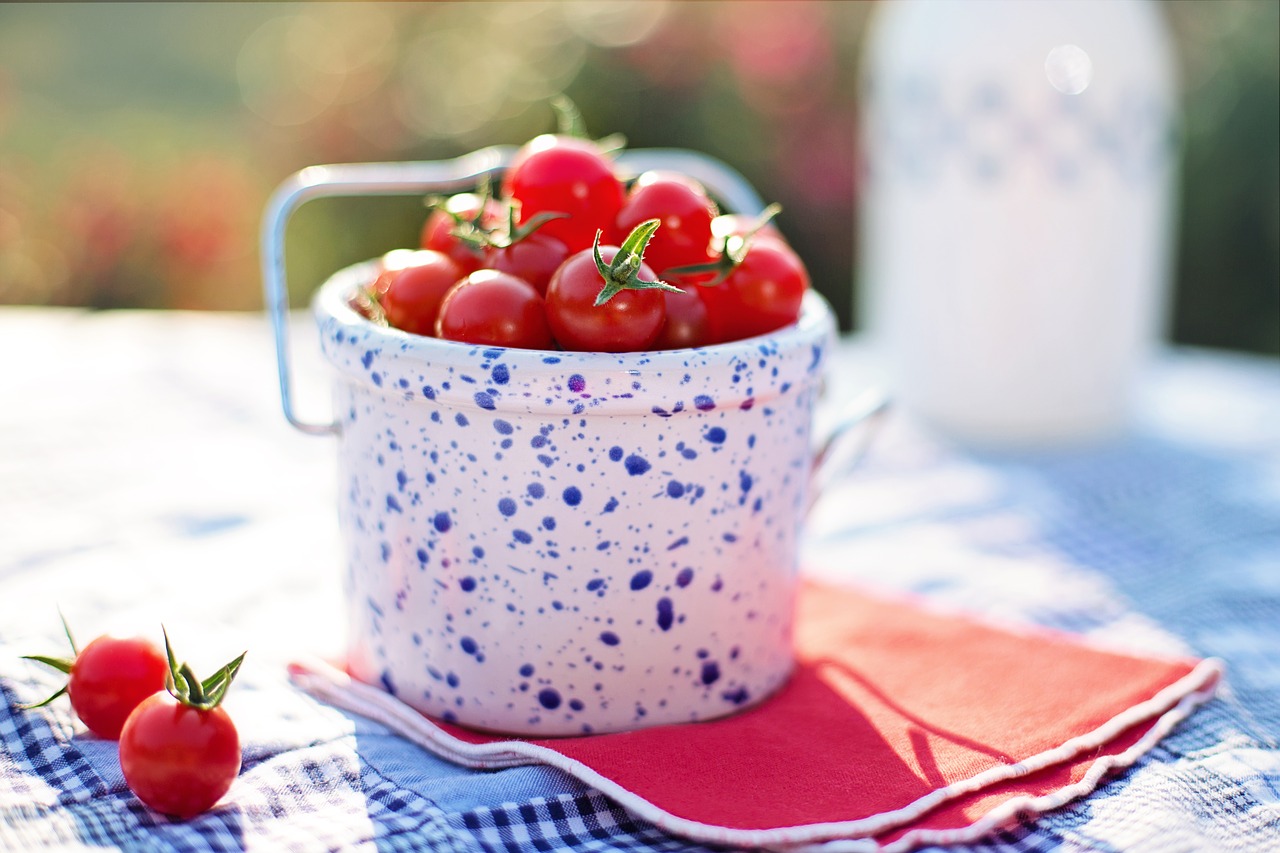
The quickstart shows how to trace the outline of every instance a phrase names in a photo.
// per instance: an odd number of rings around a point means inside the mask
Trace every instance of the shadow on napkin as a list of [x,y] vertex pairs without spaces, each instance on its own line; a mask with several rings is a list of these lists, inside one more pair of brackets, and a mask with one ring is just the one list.
[[854,590],[806,584],[799,597],[796,634],[797,670],[782,689],[759,705],[725,719],[612,734],[549,739],[513,738],[482,733],[425,717],[393,697],[320,662],[301,662],[290,667],[296,684],[324,701],[376,720],[446,759],[481,769],[540,762],[561,768],[668,832],[703,842],[794,849],[843,841],[865,849],[907,850],[918,845],[970,841],[1026,812],[1043,812],[1092,791],[1106,773],[1130,765],[1216,689],[1221,673],[1220,662],[1132,657],[1096,648],[1069,636],[1038,630],[1011,630]]

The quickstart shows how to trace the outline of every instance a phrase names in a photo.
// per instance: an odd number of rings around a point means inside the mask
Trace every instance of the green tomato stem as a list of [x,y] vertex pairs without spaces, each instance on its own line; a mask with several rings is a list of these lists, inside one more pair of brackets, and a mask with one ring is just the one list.
[[[73,651],[73,656],[69,659],[38,655],[23,655],[22,659],[31,660],[51,667],[65,674],[69,675],[74,664],[75,658],[79,656],[79,651],[65,617],[59,608],[58,613],[65,633]],[[25,710],[29,710],[46,706],[67,692],[67,685],[65,685],[56,692],[40,702],[32,704],[20,704],[16,707]]]
[[667,271],[668,275],[683,276],[713,274],[712,278],[705,282],[696,282],[701,286],[716,286],[730,276],[745,259],[755,235],[782,211],[781,205],[773,203],[764,209],[748,231],[742,235],[731,234],[726,235],[721,245],[721,252],[717,259],[708,263],[680,266]]
[[558,134],[581,139],[589,139],[584,118],[574,102],[562,92],[553,96],[549,103],[555,114]]
[[598,229],[592,246],[596,266],[603,280],[603,285],[594,303],[595,307],[603,305],[623,290],[643,290],[656,289],[680,293],[681,289],[659,280],[651,281],[638,279],[638,275],[643,263],[643,252],[661,224],[657,218],[642,222],[634,228],[623,242],[611,263],[606,264],[601,254],[599,245],[603,232]]
[[165,638],[165,645],[169,663],[168,687],[170,694],[182,704],[200,710],[211,710],[221,704],[247,653],[243,652],[235,659],[224,666],[203,682],[198,679],[191,668],[187,663],[178,664],[167,635],[162,626]]

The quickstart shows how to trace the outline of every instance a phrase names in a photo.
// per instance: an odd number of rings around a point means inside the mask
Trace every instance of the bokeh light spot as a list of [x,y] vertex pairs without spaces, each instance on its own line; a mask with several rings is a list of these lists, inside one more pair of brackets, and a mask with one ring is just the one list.
[[1045,73],[1052,87],[1065,94],[1076,95],[1082,93],[1090,84],[1092,77],[1092,63],[1088,54],[1076,45],[1066,44],[1053,48],[1045,59]]
[[645,41],[664,20],[669,8],[668,0],[651,0],[641,3],[616,0],[594,0],[590,2],[572,2],[563,4],[567,22],[575,33],[585,40],[600,47],[615,48],[636,44]]

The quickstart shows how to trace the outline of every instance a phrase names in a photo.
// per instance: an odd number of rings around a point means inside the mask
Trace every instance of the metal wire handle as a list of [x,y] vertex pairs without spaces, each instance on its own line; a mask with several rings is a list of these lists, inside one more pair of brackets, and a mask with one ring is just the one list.
[[[289,301],[284,249],[286,229],[290,217],[303,204],[314,199],[332,197],[416,195],[431,193],[451,193],[474,188],[483,177],[493,175],[507,164],[516,151],[514,147],[489,147],[452,160],[318,165],[301,169],[282,182],[270,197],[264,212],[260,235],[264,296],[274,335],[283,412],[289,423],[300,431],[312,435],[338,434],[340,427],[337,421],[318,422],[302,419],[294,412],[288,326]],[[678,149],[640,149],[622,152],[615,161],[625,176],[653,169],[680,172],[700,182],[730,210],[749,215],[758,214],[764,206],[756,191],[739,173],[719,161],[695,152]]]
[[812,510],[817,501],[836,479],[847,474],[862,462],[892,409],[892,401],[882,388],[871,387],[851,399],[836,413],[834,421],[820,436],[815,448],[810,474],[810,487],[807,513]]

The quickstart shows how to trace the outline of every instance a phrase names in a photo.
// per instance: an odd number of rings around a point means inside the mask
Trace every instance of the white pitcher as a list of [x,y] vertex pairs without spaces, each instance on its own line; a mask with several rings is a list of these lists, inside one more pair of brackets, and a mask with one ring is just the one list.
[[866,169],[861,216],[861,302],[870,337],[882,348],[897,400],[954,439],[989,446],[1053,446],[1107,438],[1124,429],[1134,378],[1160,336],[1166,307],[1177,109],[1169,42],[1156,5],[1136,0],[1066,0],[882,3],[870,24],[865,66],[862,135]]

